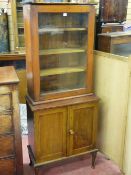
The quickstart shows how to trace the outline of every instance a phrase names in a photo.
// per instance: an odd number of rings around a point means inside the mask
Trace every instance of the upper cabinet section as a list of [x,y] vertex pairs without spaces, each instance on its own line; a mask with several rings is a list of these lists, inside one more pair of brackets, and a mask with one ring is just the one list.
[[100,0],[100,4],[99,8],[100,8],[99,20],[102,22],[121,22],[126,21],[127,9],[128,4],[128,0]]
[[28,4],[24,6],[25,35],[26,40],[27,68],[28,93],[33,100],[37,101],[41,100],[45,100],[55,98],[60,98],[70,96],[78,95],[88,93],[92,93],[93,61],[93,52],[94,30],[94,25],[95,11],[93,6],[83,5],[66,5],[61,4],[57,5],[37,4]]

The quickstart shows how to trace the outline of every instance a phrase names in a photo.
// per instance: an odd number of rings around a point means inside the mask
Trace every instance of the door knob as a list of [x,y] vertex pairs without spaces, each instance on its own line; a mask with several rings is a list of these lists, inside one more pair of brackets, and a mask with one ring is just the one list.
[[70,135],[74,135],[76,133],[71,129],[70,128],[69,133]]

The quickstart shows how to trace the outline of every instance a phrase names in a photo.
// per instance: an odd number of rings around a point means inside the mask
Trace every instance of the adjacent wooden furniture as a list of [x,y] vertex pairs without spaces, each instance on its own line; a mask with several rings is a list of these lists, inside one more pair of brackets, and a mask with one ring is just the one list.
[[11,52],[7,54],[0,54],[0,67],[9,66],[14,66],[17,74],[20,81],[18,85],[19,97],[19,102],[22,103],[26,103],[25,98],[27,90],[27,80],[26,75],[25,60],[26,62],[25,57],[25,53],[15,53]]
[[98,35],[98,50],[110,53],[117,54],[115,55],[129,56],[131,53],[131,32],[114,32],[110,33],[103,33]]
[[[123,28],[121,23],[124,21],[126,21],[127,12],[128,0],[100,0],[99,9],[99,14],[96,21],[96,34],[95,49],[98,50],[98,34],[108,32],[113,32],[122,31],[122,27]],[[108,24],[105,23],[113,23],[109,26]],[[118,24],[119,23],[121,24]]]
[[109,22],[120,22],[120,23],[124,21],[126,21],[127,9],[128,4],[128,0],[100,0],[99,11],[99,21],[102,22],[106,23]]
[[28,89],[27,100],[27,106],[29,138],[29,143],[28,147],[31,163],[35,168],[35,172],[37,175],[37,167],[45,164],[68,159],[68,158],[82,155],[86,153],[92,153],[92,165],[94,168],[96,154],[98,150],[96,145],[98,98],[93,93],[93,50],[94,32],[95,10],[92,5],[84,4],[67,4],[69,3],[61,4],[32,3],[30,4],[25,4],[24,7],[25,34],[26,42],[27,78]]
[[3,175],[22,175],[23,173],[22,149],[21,138],[20,126],[19,109],[18,91],[17,89],[19,80],[18,79],[13,67],[9,66],[10,67],[1,67],[0,70],[0,174]]
[[112,24],[109,23],[107,24],[102,24],[100,33],[104,33],[115,32],[120,32],[124,31],[124,25],[122,24],[110,23]]

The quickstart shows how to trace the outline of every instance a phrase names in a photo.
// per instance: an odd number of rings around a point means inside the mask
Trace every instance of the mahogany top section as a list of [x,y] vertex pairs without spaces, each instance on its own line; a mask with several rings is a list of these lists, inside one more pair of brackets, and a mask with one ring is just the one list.
[[0,67],[0,85],[7,84],[11,83],[12,84],[20,82],[19,81],[19,80],[15,71],[14,67],[12,66],[8,66],[4,67]]

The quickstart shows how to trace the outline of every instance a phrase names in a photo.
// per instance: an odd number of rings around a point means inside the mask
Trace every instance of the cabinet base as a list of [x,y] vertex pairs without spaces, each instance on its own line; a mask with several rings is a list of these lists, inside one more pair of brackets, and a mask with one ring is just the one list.
[[35,175],[38,175],[39,171],[39,168],[42,166],[52,164],[56,162],[59,163],[59,162],[63,162],[72,158],[72,159],[78,157],[80,157],[86,154],[89,154],[89,152],[92,156],[92,162],[91,167],[94,168],[95,168],[95,163],[98,150],[99,149],[94,149],[80,154],[78,155],[74,155],[67,157],[61,158],[59,161],[59,159],[46,162],[40,163],[36,163],[35,157],[32,150],[30,145],[27,145],[29,157],[30,159],[30,163],[28,164],[34,168],[34,171]]

